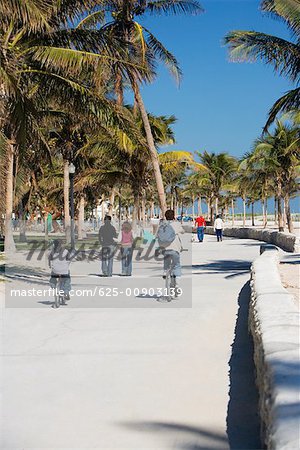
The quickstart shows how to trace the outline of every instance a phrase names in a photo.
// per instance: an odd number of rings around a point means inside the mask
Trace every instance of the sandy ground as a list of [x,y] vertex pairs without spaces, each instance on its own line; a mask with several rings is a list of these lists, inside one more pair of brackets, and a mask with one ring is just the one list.
[[[83,297],[74,297],[67,306],[56,310],[51,307],[51,301],[48,297],[41,300],[25,297],[13,301],[9,295],[2,311],[2,374],[1,387],[3,391],[1,437],[3,450],[35,449],[86,450],[163,450],[260,449],[257,410],[257,395],[254,385],[254,372],[251,344],[247,330],[247,316],[249,297],[249,270],[251,263],[259,254],[259,242],[226,238],[222,243],[217,243],[215,237],[206,235],[204,243],[193,243],[193,272],[192,281],[187,274],[181,281],[184,287],[188,279],[192,290],[192,304],[180,299],[169,304],[159,303],[153,294],[144,298],[136,295],[91,300]],[[84,280],[76,267],[72,268],[73,286],[81,287],[85,284],[124,289],[124,282],[140,288],[161,283],[161,267],[146,263],[147,278],[134,266],[134,277],[127,281],[117,275],[110,279],[99,279],[99,261],[94,261],[89,268]],[[42,287],[47,284],[46,268],[42,267],[29,275],[21,271],[10,272],[9,287]]]
[[285,254],[281,261],[279,265],[279,270],[283,286],[294,296],[296,304],[300,307],[300,254]]

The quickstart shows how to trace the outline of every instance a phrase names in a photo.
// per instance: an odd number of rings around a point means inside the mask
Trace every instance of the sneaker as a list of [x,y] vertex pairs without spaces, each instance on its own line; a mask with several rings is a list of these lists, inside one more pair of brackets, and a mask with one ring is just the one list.
[[69,293],[65,293],[64,296],[64,300],[70,300],[70,296]]
[[165,271],[164,269],[162,277],[164,279],[166,279],[167,273],[166,269]]

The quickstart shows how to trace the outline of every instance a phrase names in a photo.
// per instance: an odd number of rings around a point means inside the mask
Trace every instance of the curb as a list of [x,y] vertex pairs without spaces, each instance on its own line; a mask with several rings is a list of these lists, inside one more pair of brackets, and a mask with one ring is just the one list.
[[256,382],[260,396],[259,405],[259,412],[261,420],[261,438],[267,449],[278,450],[286,450],[299,449],[300,411],[300,378],[299,335],[300,331],[299,320],[299,313],[292,297],[282,285],[278,269],[279,252],[275,246],[267,245],[261,245],[261,254],[253,263],[251,269],[251,297],[249,313],[249,329],[252,334],[254,343],[254,360],[256,368]]

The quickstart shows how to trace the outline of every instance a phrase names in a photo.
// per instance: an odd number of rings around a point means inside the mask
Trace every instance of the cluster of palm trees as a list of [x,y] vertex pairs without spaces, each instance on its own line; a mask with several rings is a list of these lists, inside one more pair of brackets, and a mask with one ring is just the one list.
[[267,205],[270,198],[275,200],[274,209],[279,231],[284,231],[286,223],[290,232],[294,232],[290,204],[290,199],[298,194],[299,190],[300,160],[300,128],[296,115],[290,117],[290,121],[277,120],[273,131],[266,132],[253,143],[253,148],[238,160],[226,153],[217,154],[205,152],[197,154],[202,164],[196,164],[196,168],[187,176],[187,183],[183,191],[193,200],[188,204],[194,204],[196,198],[198,202],[198,214],[202,213],[201,200],[204,199],[207,205],[209,218],[212,222],[214,214],[223,213],[231,209],[232,220],[234,224],[234,212],[236,200],[241,197],[243,204],[243,225],[246,225],[246,205],[252,206],[252,224],[253,222],[254,203],[260,201],[262,206],[263,226],[267,226],[268,216]]
[[[263,134],[254,144],[252,151],[239,161],[226,153],[217,154],[204,152],[193,155],[188,151],[157,152],[160,146],[174,143],[173,125],[176,119],[172,116],[156,116],[147,112],[141,93],[141,85],[154,81],[159,62],[165,64],[176,80],[180,80],[181,72],[177,60],[151,32],[140,23],[139,19],[145,14],[175,14],[180,13],[199,14],[204,10],[196,0],[29,0],[22,2],[15,0],[3,0],[0,4],[0,173],[2,181],[0,188],[0,215],[5,218],[4,232],[7,249],[13,247],[11,221],[14,210],[22,218],[37,207],[45,213],[63,211],[65,228],[70,229],[69,186],[69,168],[71,163],[75,165],[75,196],[79,221],[83,221],[85,208],[109,200],[111,210],[118,205],[119,213],[122,207],[136,219],[143,219],[147,210],[151,216],[159,209],[163,213],[168,206],[179,211],[190,203],[194,209],[196,198],[200,214],[202,198],[207,202],[210,217],[221,210],[233,208],[236,197],[242,197],[245,211],[247,203],[252,204],[260,198],[263,206],[264,224],[267,220],[266,200],[271,196],[275,196],[279,227],[284,228],[285,216],[291,231],[292,227],[289,199],[297,190],[297,179],[299,167],[299,114],[300,94],[298,85],[300,66],[299,33],[300,14],[298,0],[263,0],[261,9],[284,20],[292,32],[292,42],[258,32],[234,31],[225,36],[233,59],[245,60],[262,58],[297,85],[276,103],[271,110]],[[269,127],[283,111],[285,116],[277,121],[272,132]],[[133,105],[126,104],[128,98],[127,92],[132,93]]]
[[[160,205],[163,211],[166,207],[166,201],[156,144],[163,138],[158,133],[156,137],[152,125],[167,129],[170,118],[153,118],[152,124],[142,99],[140,88],[143,83],[151,82],[155,77],[158,63],[163,62],[176,78],[180,80],[181,73],[177,60],[151,32],[140,24],[138,20],[144,13],[154,14],[185,13],[197,14],[203,10],[196,0],[47,0],[29,0],[23,3],[16,0],[2,0],[0,7],[0,96],[1,172],[5,181],[1,198],[1,211],[5,218],[5,237],[7,249],[13,245],[10,223],[17,202],[21,202],[21,211],[29,208],[33,193],[38,194],[40,184],[47,184],[50,179],[64,173],[64,217],[67,228],[70,220],[68,194],[68,164],[76,159],[86,181],[90,175],[100,183],[108,157],[112,157],[109,166],[113,173],[116,158],[121,158],[125,152],[132,160],[132,165],[151,164]],[[125,89],[131,89],[134,97],[134,107],[126,107],[123,94]],[[93,191],[94,186],[80,182],[81,190]]]

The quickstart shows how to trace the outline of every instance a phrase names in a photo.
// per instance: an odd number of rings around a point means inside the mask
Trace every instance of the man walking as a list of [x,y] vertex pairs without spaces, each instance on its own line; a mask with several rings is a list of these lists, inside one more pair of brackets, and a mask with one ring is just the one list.
[[220,215],[217,215],[214,224],[214,229],[217,237],[217,241],[219,242],[222,241],[223,231],[223,226],[224,224],[222,219]]
[[112,276],[113,264],[113,259],[116,243],[115,239],[117,239],[117,234],[116,229],[112,226],[111,221],[111,216],[107,215],[104,220],[104,225],[101,226],[99,230],[99,241],[102,248],[101,252],[102,268],[102,272],[103,276],[110,277]]
[[198,240],[199,242],[203,242],[204,236],[204,230],[206,226],[206,222],[203,216],[201,215],[195,219],[195,225],[197,228],[197,234]]

